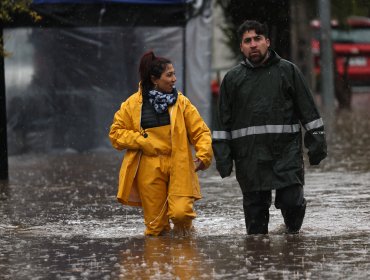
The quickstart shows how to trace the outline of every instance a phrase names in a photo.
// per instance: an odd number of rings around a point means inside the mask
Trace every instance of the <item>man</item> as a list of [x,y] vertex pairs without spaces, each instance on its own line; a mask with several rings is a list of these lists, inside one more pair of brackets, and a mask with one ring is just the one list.
[[271,191],[276,188],[275,208],[281,209],[287,233],[298,233],[301,227],[305,213],[306,203],[303,192],[304,174],[301,126],[306,130],[304,137],[304,143],[308,151],[309,160],[311,165],[318,165],[327,154],[324,126],[309,89],[299,69],[292,63],[279,57],[277,53],[270,48],[270,41],[267,36],[267,27],[259,22],[248,20],[241,25],[238,30],[241,51],[244,56],[243,61],[228,72],[222,82],[218,108],[218,118],[213,137],[213,146],[217,169],[223,178],[230,175],[235,161],[236,177],[243,194],[243,204],[247,234],[268,234],[269,210],[272,200]]

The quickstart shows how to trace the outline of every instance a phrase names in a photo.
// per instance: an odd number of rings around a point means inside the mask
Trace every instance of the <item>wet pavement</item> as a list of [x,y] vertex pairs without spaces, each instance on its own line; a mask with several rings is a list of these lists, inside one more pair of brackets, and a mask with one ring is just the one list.
[[110,149],[81,154],[71,152],[45,155],[31,154],[9,157],[10,177],[9,182],[0,182],[0,279],[370,279],[370,109],[370,94],[355,94],[352,112],[338,112],[324,117],[328,132],[329,156],[319,167],[306,167],[306,183],[305,190],[308,207],[301,233],[297,235],[285,235],[280,212],[272,206],[268,235],[246,236],[244,222],[241,193],[234,176],[221,180],[213,167],[200,174],[203,198],[195,204],[198,216],[194,223],[196,230],[191,237],[169,236],[148,239],[142,235],[144,230],[141,209],[123,206],[115,200],[118,171],[122,155]]

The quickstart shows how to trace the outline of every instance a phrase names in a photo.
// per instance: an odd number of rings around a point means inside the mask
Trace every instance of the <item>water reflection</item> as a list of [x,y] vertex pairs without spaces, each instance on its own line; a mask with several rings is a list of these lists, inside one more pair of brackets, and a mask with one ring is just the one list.
[[324,119],[327,132],[328,148],[328,157],[321,166],[321,169],[326,170],[335,170],[358,171],[365,172],[370,171],[370,150],[368,146],[370,142],[370,93],[357,93],[353,95],[353,105],[351,111],[343,110],[332,113],[324,112]]
[[126,279],[128,278],[135,279],[201,279],[203,275],[210,277],[212,271],[207,265],[207,261],[198,248],[196,239],[191,238],[161,237],[146,237],[143,241],[143,245],[137,244],[131,249],[126,249],[120,253],[121,275]]
[[0,279],[28,279],[32,278],[55,279],[222,279],[370,279],[370,187],[370,150],[368,146],[370,142],[370,94],[354,95],[352,112],[344,111],[324,116],[328,133],[329,155],[319,167],[306,166],[306,196],[308,207],[301,235],[285,235],[280,228],[282,221],[280,211],[271,207],[270,235],[246,236],[240,189],[234,176],[221,180],[213,166],[205,172],[200,173],[203,198],[195,204],[198,216],[194,223],[196,230],[195,235],[189,238],[170,237],[145,238],[141,210],[137,208],[125,207],[116,202],[117,175],[122,156],[111,150],[87,153],[41,154],[30,154],[9,157],[10,179],[8,183],[0,182]]
[[0,181],[0,201],[5,200],[7,199],[9,195],[9,191],[8,182],[4,180],[5,181],[1,180]]

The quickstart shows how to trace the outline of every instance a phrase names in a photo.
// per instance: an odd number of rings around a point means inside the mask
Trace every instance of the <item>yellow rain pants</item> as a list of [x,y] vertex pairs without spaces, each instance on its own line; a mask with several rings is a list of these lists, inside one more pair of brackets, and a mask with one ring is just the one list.
[[168,195],[171,187],[171,157],[170,126],[164,126],[145,130],[145,132],[155,145],[158,156],[151,156],[142,154],[136,177],[144,215],[144,219],[146,227],[145,234],[157,236],[171,230],[169,219],[173,222],[175,231],[181,232],[190,230],[192,226],[192,220],[197,216],[193,209],[194,198],[185,196],[180,196]]

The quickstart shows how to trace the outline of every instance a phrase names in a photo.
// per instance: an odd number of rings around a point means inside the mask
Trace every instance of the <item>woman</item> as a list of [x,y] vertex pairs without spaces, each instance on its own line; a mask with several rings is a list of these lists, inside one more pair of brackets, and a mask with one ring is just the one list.
[[[201,198],[200,188],[196,172],[208,168],[212,158],[211,135],[209,129],[202,119],[197,110],[185,96],[175,88],[176,77],[174,68],[170,60],[160,57],[156,57],[153,52],[147,52],[141,59],[139,69],[140,77],[139,90],[122,103],[120,110],[116,112],[109,134],[112,145],[119,150],[126,149],[120,172],[117,199],[124,204],[143,207],[144,219],[146,227],[145,234],[156,236],[166,233],[171,229],[169,219],[174,223],[174,232],[187,233],[192,227],[192,221],[196,216],[193,206],[194,201]],[[192,159],[192,152],[190,144],[195,147],[195,160]]]

